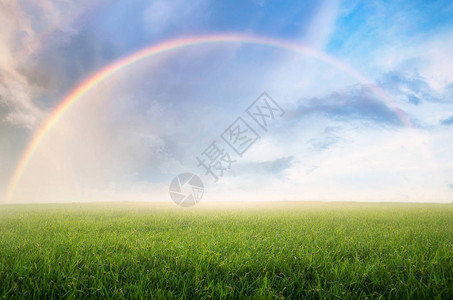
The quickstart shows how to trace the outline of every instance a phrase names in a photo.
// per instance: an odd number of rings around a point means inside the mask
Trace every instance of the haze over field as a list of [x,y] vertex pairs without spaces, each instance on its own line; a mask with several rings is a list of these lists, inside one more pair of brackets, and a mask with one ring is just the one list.
[[[200,175],[206,188],[203,201],[226,200],[294,200],[452,202],[453,195],[453,3],[449,1],[309,1],[282,4],[278,1],[122,1],[2,1],[0,5],[0,198],[7,202],[169,201],[168,190],[171,181],[178,173],[191,172]],[[231,152],[236,161],[217,183],[198,166],[196,158],[239,116],[244,116],[245,110],[265,90],[286,112],[266,131],[255,127],[261,138],[241,157]],[[161,45],[169,40],[188,41],[184,47],[170,47],[123,66],[83,91],[66,111],[50,122],[58,106],[79,87],[117,61],[149,47]],[[33,148],[29,145],[46,124],[50,124]],[[242,38],[226,41],[221,36],[228,35]]]

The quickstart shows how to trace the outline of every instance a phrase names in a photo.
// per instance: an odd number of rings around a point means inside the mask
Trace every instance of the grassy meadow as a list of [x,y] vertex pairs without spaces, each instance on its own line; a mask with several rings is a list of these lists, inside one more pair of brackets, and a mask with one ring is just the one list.
[[183,209],[171,203],[112,203],[80,204],[0,205],[0,297],[5,298],[187,298],[191,299],[226,298],[288,299],[300,298],[313,299],[414,299],[453,299],[453,204],[427,204],[327,203],[294,202],[264,203],[236,203],[198,204],[195,208]]

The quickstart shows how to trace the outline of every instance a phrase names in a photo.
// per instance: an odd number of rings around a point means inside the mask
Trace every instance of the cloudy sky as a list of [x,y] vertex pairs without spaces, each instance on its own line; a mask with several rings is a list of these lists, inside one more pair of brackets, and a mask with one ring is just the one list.
[[[183,38],[233,34],[270,39],[312,49],[306,54],[275,45],[239,42],[198,44],[155,55],[123,68],[88,91],[68,109],[40,142],[18,180],[9,202],[130,201],[171,201],[168,194],[169,184],[176,174],[191,172],[200,176],[206,188],[203,201],[228,200],[242,201],[273,200],[453,202],[453,3],[449,1],[257,1],[107,0],[85,1],[47,0],[31,1],[1,0],[0,5],[0,196],[5,200],[12,177],[30,141],[63,99],[88,78],[116,61],[153,45]],[[241,156],[222,140],[221,135],[240,116],[259,137]],[[245,111],[264,91],[286,112],[276,115],[264,130]],[[197,161],[214,142],[234,162],[215,180]]]

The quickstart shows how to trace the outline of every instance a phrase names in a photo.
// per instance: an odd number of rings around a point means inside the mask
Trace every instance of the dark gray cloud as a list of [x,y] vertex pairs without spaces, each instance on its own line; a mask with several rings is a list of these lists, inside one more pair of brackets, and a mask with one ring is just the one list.
[[[357,85],[341,91],[337,91],[325,96],[316,98],[302,99],[296,107],[288,111],[288,116],[298,119],[303,116],[316,115],[323,115],[338,121],[349,121],[354,120],[372,122],[379,124],[391,126],[402,126],[404,125],[397,113],[384,102],[375,95],[365,85]],[[417,69],[402,68],[384,74],[377,82],[378,86],[384,90],[395,99],[415,105],[420,105],[426,102],[436,102],[438,103],[451,101],[452,89],[453,84],[448,85],[442,93],[438,92],[433,89],[424,77],[420,75]],[[315,139],[311,141],[314,148],[319,150],[326,149],[339,140],[332,137],[320,139]],[[449,125],[453,124],[453,116],[441,121],[441,125]],[[418,120],[415,119],[410,122],[422,126]],[[398,102],[402,105],[405,103]]]
[[441,121],[441,124],[444,125],[453,125],[453,115]]
[[297,107],[288,111],[288,116],[295,118],[299,118],[304,116],[316,114],[320,115],[324,115],[336,120],[342,121],[357,120],[372,121],[378,123],[395,126],[402,126],[403,124],[398,115],[381,100],[377,99],[367,88],[359,85],[342,92],[334,92],[326,96],[320,98],[302,99]]

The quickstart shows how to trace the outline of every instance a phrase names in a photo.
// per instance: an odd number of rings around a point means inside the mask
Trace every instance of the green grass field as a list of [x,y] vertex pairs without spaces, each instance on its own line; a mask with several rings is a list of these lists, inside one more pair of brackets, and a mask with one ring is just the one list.
[[283,202],[279,203],[231,204],[200,204],[194,208],[182,209],[173,204],[155,203],[117,203],[38,205],[0,205],[0,295],[4,298],[149,298],[260,298],[275,299],[308,298],[349,299],[353,298],[386,299],[424,298],[453,299],[453,205],[429,204],[390,204]]

